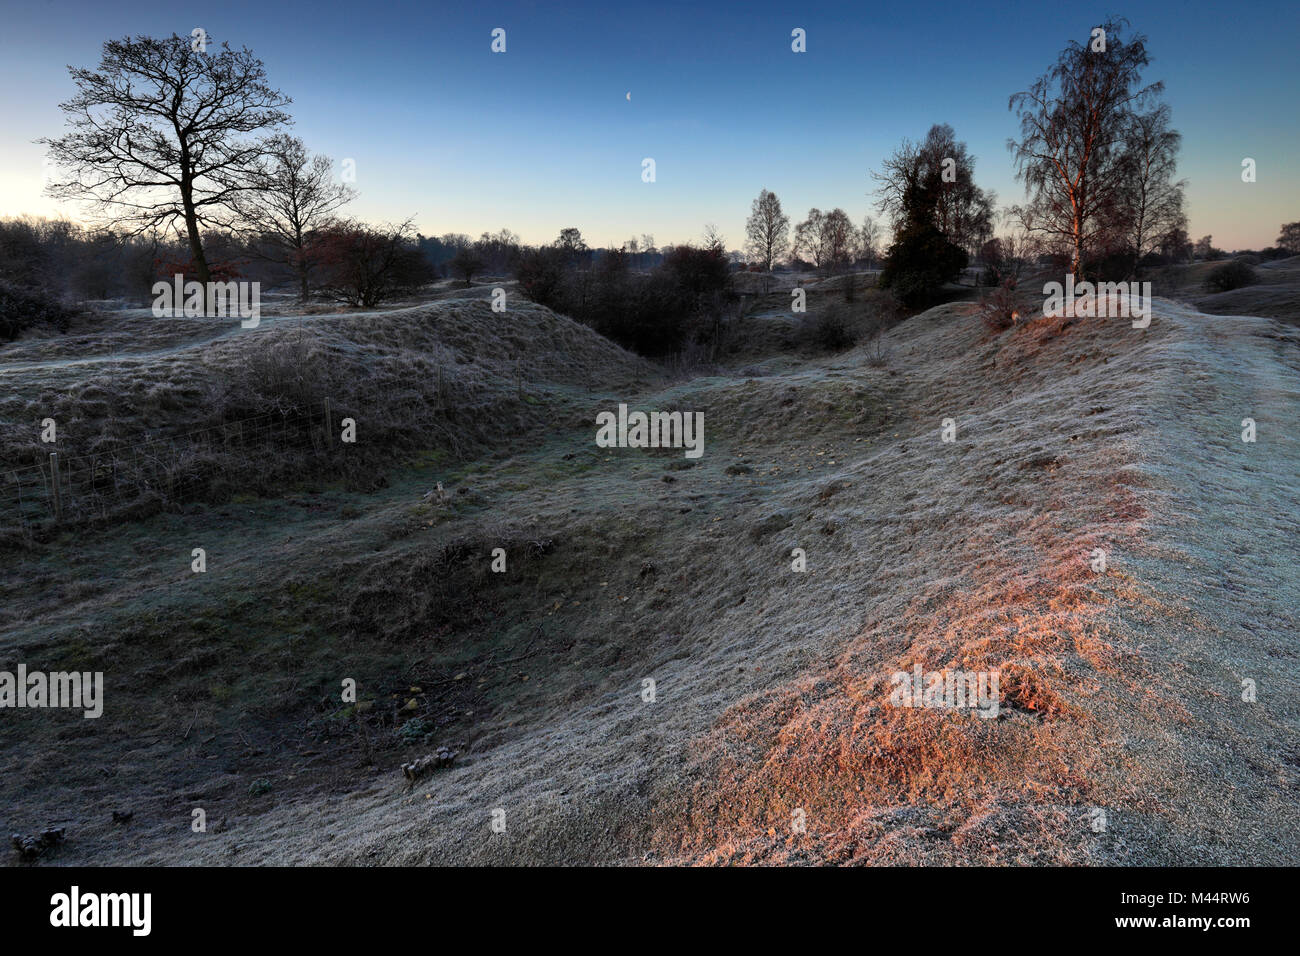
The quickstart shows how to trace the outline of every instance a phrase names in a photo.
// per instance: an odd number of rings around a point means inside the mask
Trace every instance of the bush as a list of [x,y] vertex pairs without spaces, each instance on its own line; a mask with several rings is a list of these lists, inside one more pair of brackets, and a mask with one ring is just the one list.
[[284,336],[269,341],[262,347],[250,353],[245,361],[231,371],[225,383],[224,404],[231,418],[263,414],[272,410],[283,413],[293,412],[310,414],[320,407],[324,398],[338,392],[334,382],[328,353],[318,347],[317,339],[304,336],[301,332],[293,336]]
[[561,290],[565,277],[564,258],[561,252],[553,247],[530,248],[521,253],[516,268],[516,274],[521,290],[526,297],[539,304],[560,312]]
[[1245,262],[1234,260],[1217,267],[1210,272],[1205,283],[1206,292],[1226,292],[1249,285],[1256,281],[1255,273],[1252,267]]
[[1017,324],[1022,319],[1014,280],[1004,280],[980,299],[980,314],[985,327],[992,332],[1000,332]]
[[851,310],[838,303],[832,303],[806,319],[806,335],[811,344],[820,349],[834,352],[843,351],[856,345],[861,338],[863,331],[861,324]]
[[74,314],[47,293],[22,289],[0,282],[0,341],[11,341],[29,328],[41,325],[52,325],[60,331],[66,331]]
[[910,307],[920,306],[932,299],[945,283],[955,279],[968,262],[967,253],[949,241],[945,235],[930,223],[906,225],[899,233],[890,249],[880,280],[880,287],[892,289],[900,301]]
[[429,264],[410,235],[409,222],[395,227],[374,228],[359,224],[345,223],[315,236],[312,251],[321,263],[320,289],[326,297],[357,307],[371,308],[391,299],[413,292],[433,278]]
[[829,302],[817,312],[806,316],[799,330],[800,345],[837,353],[871,340],[877,354],[883,360],[883,344],[878,340],[882,332],[902,319],[900,304],[892,294],[878,290],[867,290],[852,303],[836,301]]

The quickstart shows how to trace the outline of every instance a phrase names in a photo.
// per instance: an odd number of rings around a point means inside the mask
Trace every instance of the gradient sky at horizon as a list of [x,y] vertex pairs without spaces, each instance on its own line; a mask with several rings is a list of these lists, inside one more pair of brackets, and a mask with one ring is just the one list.
[[[1007,205],[1023,197],[1005,141],[1019,132],[1006,100],[1046,70],[1069,40],[1086,41],[1091,27],[1118,12],[1149,37],[1148,81],[1162,80],[1183,144],[1179,172],[1187,180],[1190,232],[1228,250],[1271,246],[1283,222],[1300,219],[1300,73],[1295,66],[1300,4],[1264,0],[1244,8],[1201,2],[1114,3],[961,5],[919,2],[870,9],[862,3],[748,3],[728,9],[698,4],[509,4],[229,2],[219,6],[180,2],[73,0],[7,5],[0,35],[0,217],[26,213],[83,218],[77,206],[56,204],[42,195],[44,149],[32,141],[64,131],[59,104],[74,92],[66,66],[95,67],[104,40],[135,34],[166,35],[202,27],[216,40],[247,46],[265,63],[271,84],[293,98],[294,131],[314,150],[356,163],[359,198],[349,212],[369,221],[413,219],[425,235],[512,229],[528,242],[551,241],[564,226],[578,226],[590,245],[616,245],[647,232],[661,245],[696,240],[710,221],[739,249],[751,201],[765,187],[777,193],[794,223],[812,207],[845,209],[857,223],[874,211],[870,173],[904,138],[921,139],[933,122],[949,122],[976,158],[976,180]],[[790,33],[795,26],[807,30],[807,53],[791,53]],[[507,53],[489,51],[494,27],[507,30]],[[641,182],[642,158],[656,159],[657,182]],[[1240,180],[1244,156],[1259,164],[1256,183]]]

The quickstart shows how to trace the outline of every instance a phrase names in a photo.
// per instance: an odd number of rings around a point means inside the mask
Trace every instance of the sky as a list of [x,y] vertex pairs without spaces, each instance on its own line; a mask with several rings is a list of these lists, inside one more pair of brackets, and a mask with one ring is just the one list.
[[[1086,41],[1092,27],[1116,12],[1149,37],[1147,81],[1162,80],[1183,145],[1179,174],[1186,179],[1190,232],[1228,250],[1269,246],[1284,222],[1300,219],[1299,3],[1265,0],[1244,5],[1166,0],[1147,3],[862,3],[472,3],[261,0],[220,4],[128,0],[57,2],[4,3],[0,43],[0,216],[31,214],[85,219],[82,209],[43,197],[44,148],[32,141],[64,131],[59,103],[74,93],[67,66],[95,67],[103,41],[128,35],[186,35],[199,26],[215,41],[248,47],[265,63],[270,83],[293,99],[294,131],[315,151],[354,163],[359,196],[348,211],[371,223],[412,219],[424,235],[511,230],[528,242],[549,242],[565,226],[577,226],[591,246],[615,245],[649,232],[659,245],[699,240],[706,223],[715,223],[732,248],[741,248],[751,202],[763,188],[776,192],[794,223],[810,209],[842,207],[857,222],[874,213],[871,173],[905,138],[920,140],[932,124],[948,122],[976,159],[976,183],[995,191],[1002,206],[1024,199],[1005,143],[1019,131],[1007,100],[1046,70],[1069,40]],[[791,52],[793,29],[806,31],[806,53]],[[1242,182],[1242,160],[1255,159],[1256,182]],[[505,29],[505,53],[490,50],[495,28]],[[645,158],[655,162],[655,182],[641,179]]]

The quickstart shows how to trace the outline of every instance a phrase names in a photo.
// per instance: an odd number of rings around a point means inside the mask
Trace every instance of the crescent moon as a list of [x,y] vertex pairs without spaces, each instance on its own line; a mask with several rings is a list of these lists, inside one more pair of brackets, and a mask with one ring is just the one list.
[[630,102],[631,96],[630,91],[628,91],[626,95],[626,99]]

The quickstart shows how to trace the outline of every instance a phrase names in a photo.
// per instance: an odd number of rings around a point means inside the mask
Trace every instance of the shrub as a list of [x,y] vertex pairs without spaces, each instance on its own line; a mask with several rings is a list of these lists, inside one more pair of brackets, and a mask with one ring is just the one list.
[[224,405],[232,417],[262,414],[269,411],[311,413],[320,407],[322,400],[335,392],[328,353],[319,348],[315,339],[298,334],[269,340],[263,347],[251,352],[243,363],[231,371],[225,385]]
[[0,282],[0,341],[11,341],[29,328],[40,325],[52,325],[60,331],[66,331],[74,314],[47,293],[22,289]]
[[717,249],[680,246],[670,251],[660,266],[649,274],[631,273],[628,254],[613,251],[604,255],[594,265],[587,268],[558,248],[527,250],[518,260],[517,273],[521,289],[528,298],[587,325],[619,344],[642,355],[655,357],[673,354],[687,346],[692,337],[715,335],[725,307],[732,301],[730,267],[724,253]]
[[821,350],[837,352],[859,345],[865,340],[870,340],[883,365],[884,350],[879,336],[903,317],[898,300],[890,293],[878,290],[867,290],[851,303],[837,301],[829,302],[817,312],[807,315],[799,330],[802,344]]
[[562,311],[560,306],[561,288],[565,277],[564,258],[560,251],[552,247],[530,248],[521,253],[516,268],[516,276],[523,294],[532,301],[557,311]]
[[1217,267],[1210,272],[1205,283],[1206,292],[1226,292],[1249,285],[1256,281],[1255,273],[1252,267],[1245,262],[1234,260]]
[[321,291],[329,298],[357,307],[371,308],[393,298],[413,292],[432,278],[429,264],[410,235],[410,223],[379,228],[349,223],[345,223],[315,235],[311,252],[321,263]]
[[968,255],[930,223],[920,223],[906,225],[899,233],[890,249],[880,280],[880,287],[892,289],[903,304],[913,307],[921,305],[932,299],[945,283],[954,279],[968,263]]
[[1016,286],[1014,280],[1003,280],[989,292],[982,296],[980,302],[980,314],[985,327],[993,332],[999,332],[1011,327],[1019,322],[1021,318],[1020,306],[1015,290]]
[[807,335],[810,342],[818,348],[836,353],[855,346],[862,336],[862,328],[851,310],[838,303],[832,303],[806,319]]

